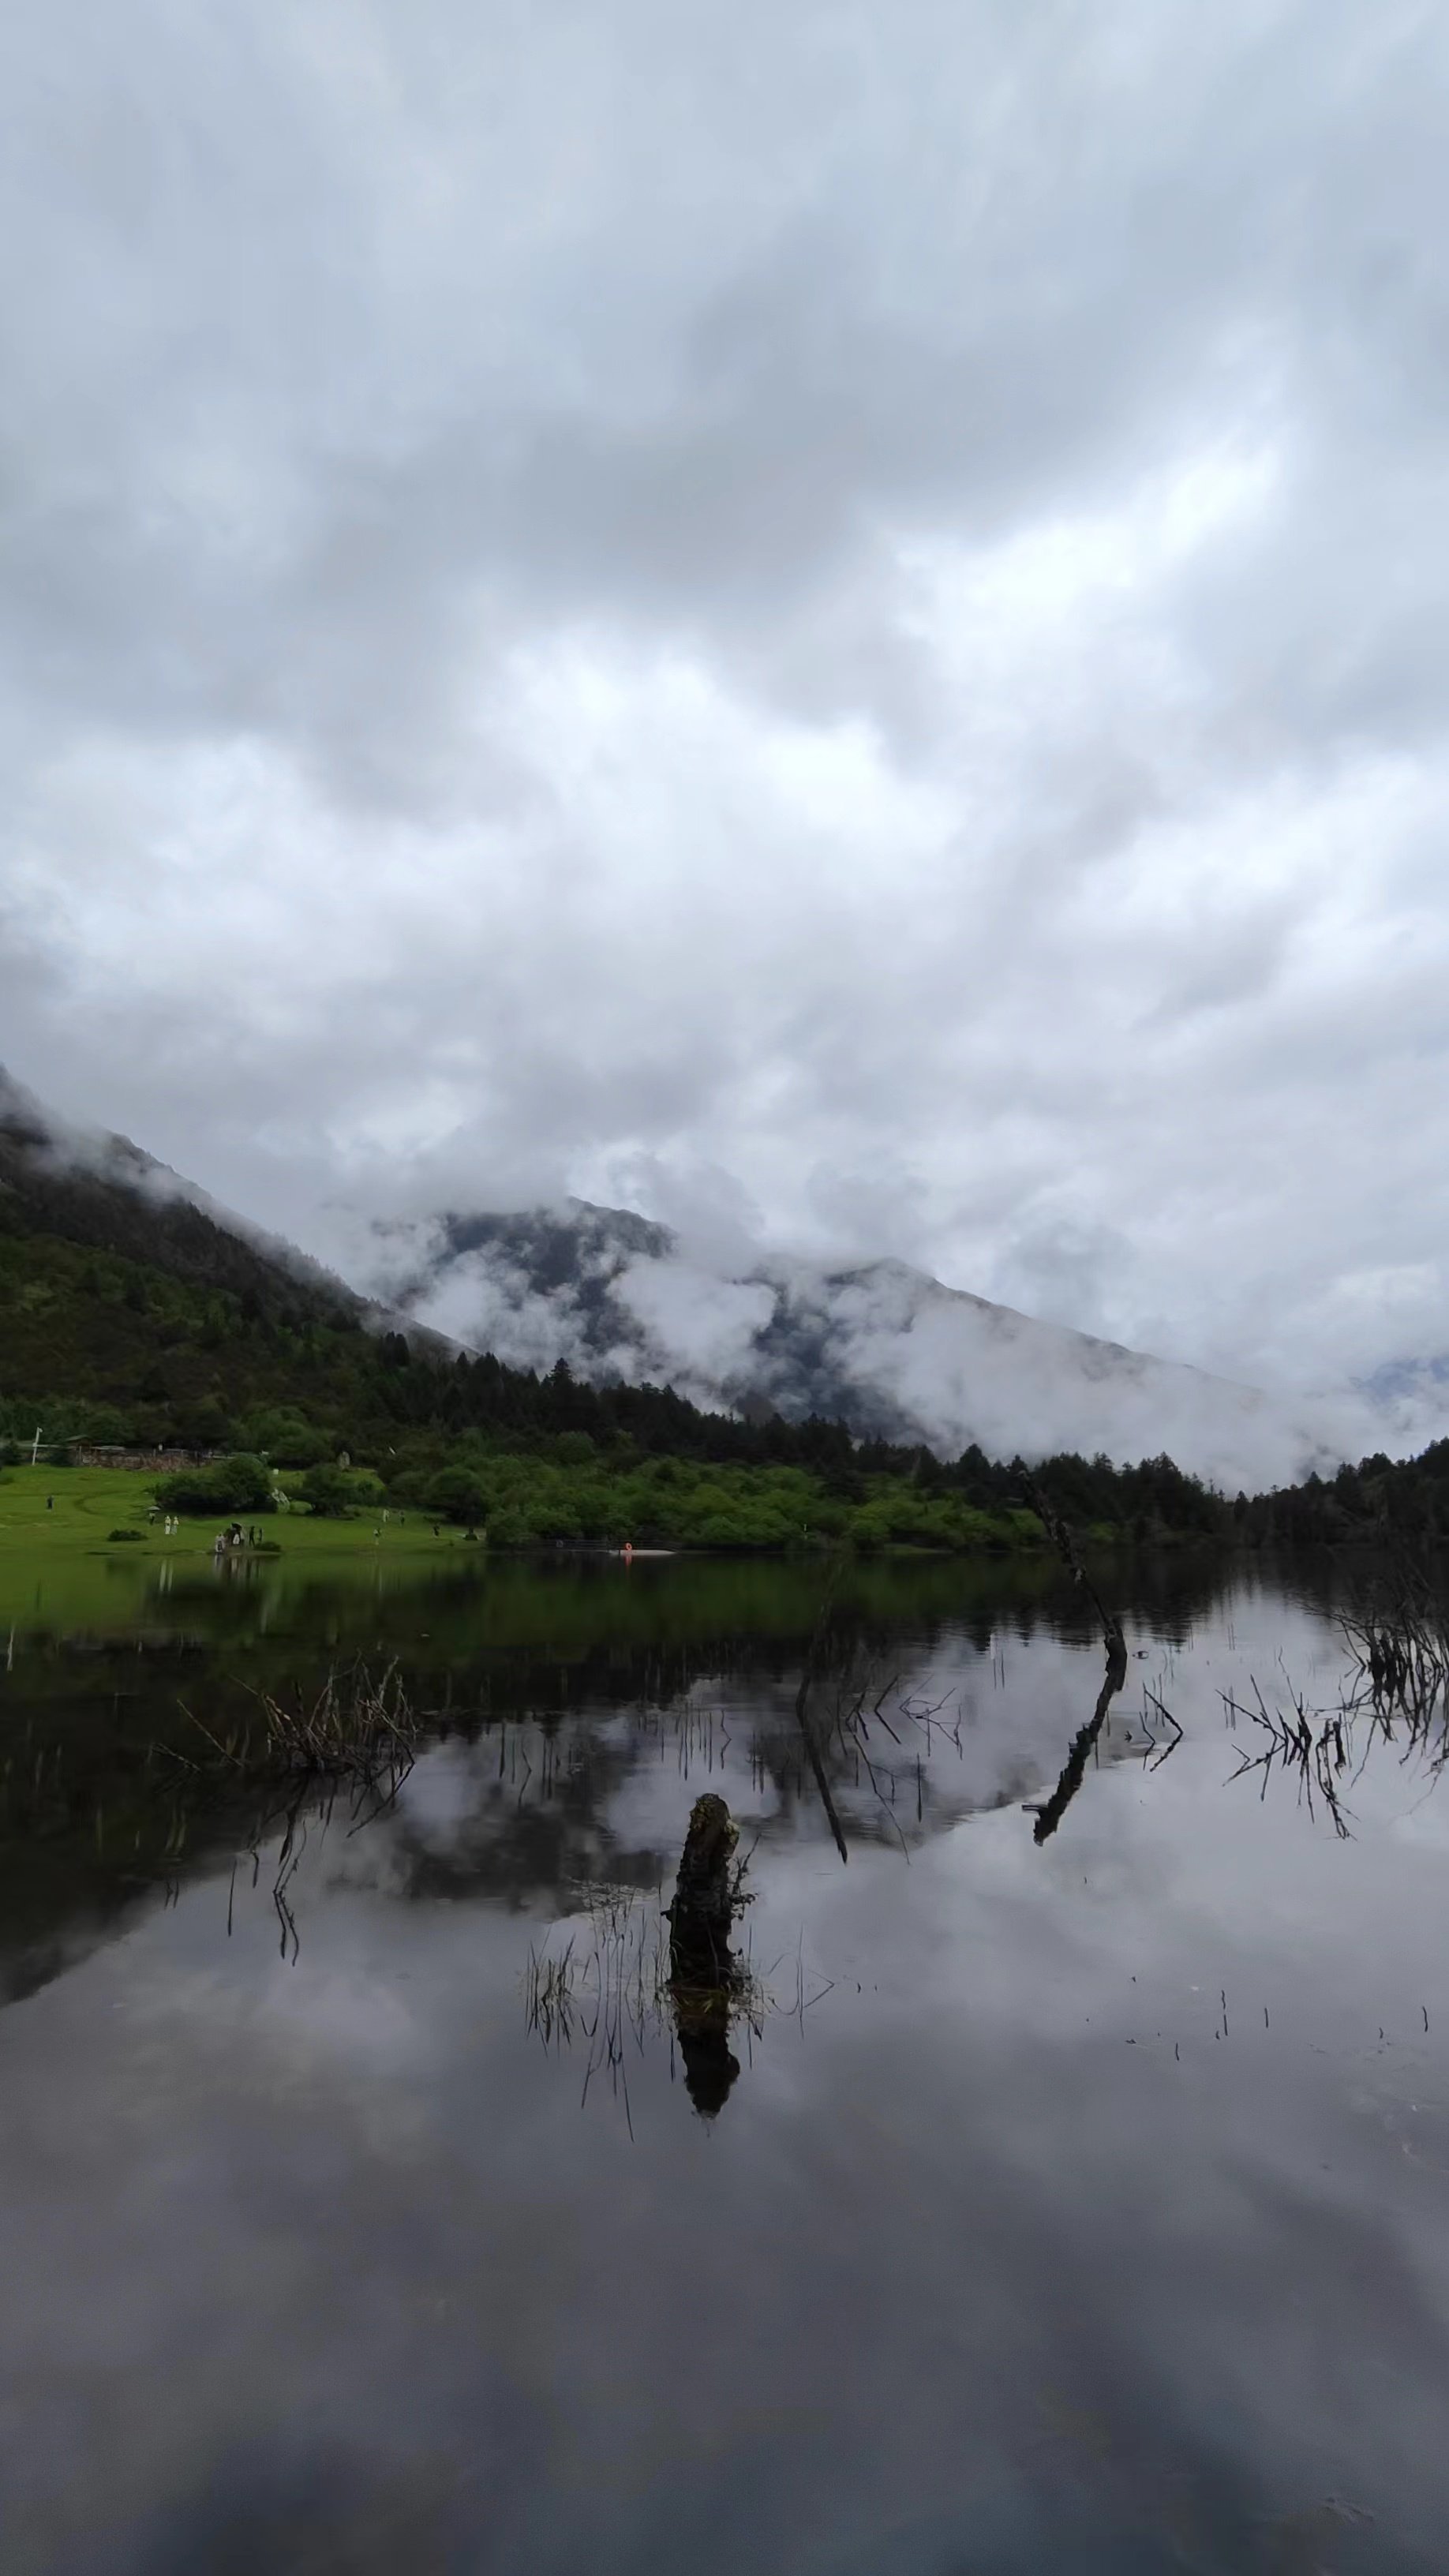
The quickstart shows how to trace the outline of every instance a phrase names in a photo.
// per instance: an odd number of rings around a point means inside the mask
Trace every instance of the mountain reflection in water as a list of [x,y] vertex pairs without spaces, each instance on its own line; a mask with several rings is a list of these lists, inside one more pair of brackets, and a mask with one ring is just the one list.
[[[8,2573],[302,2567],[615,2571],[690,2566],[826,2576],[1079,2569],[1424,2570],[1444,2565],[1449,2489],[1437,2419],[1449,2355],[1449,2103],[1437,1742],[1376,1705],[1338,1627],[1347,1577],[1182,1559],[1114,1568],[1126,1669],[1104,1687],[1102,1635],[1065,1578],[1043,1565],[878,1564],[824,1582],[810,1565],[505,1566],[390,1586],[176,1578],[164,1603],[138,1585],[82,1636],[20,1604],[4,1691],[0,2172],[0,2438]],[[306,1780],[284,1796],[209,1755],[265,1693],[308,1707],[325,1673],[391,1668],[424,1725],[379,1795]],[[739,1907],[706,1965],[667,1909],[690,1816],[717,1797],[738,1827]]]

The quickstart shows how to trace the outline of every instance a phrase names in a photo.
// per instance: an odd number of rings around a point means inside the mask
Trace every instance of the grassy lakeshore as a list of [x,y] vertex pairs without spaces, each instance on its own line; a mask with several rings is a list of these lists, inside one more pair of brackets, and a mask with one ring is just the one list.
[[[183,1519],[168,1537],[160,1518],[149,1524],[153,1480],[142,1472],[41,1467],[0,1469],[0,1632],[32,1625],[108,1629],[133,1623],[146,1599],[159,1606],[172,1589],[212,1583],[214,1539],[225,1517]],[[310,1576],[359,1584],[425,1574],[428,1564],[457,1569],[485,1560],[486,1549],[445,1525],[436,1537],[424,1514],[372,1511],[345,1520],[314,1517],[298,1509],[267,1514],[259,1523],[279,1554],[245,1554],[222,1565],[225,1574],[239,1563],[291,1586]],[[118,1543],[109,1534],[120,1528],[136,1535]]]
[[[210,1555],[215,1537],[231,1516],[183,1518],[168,1537],[161,1515],[151,1522],[154,1480],[147,1474],[122,1470],[41,1466],[0,1470],[0,1557],[54,1555],[96,1551],[126,1558],[195,1558]],[[370,1506],[346,1519],[314,1516],[302,1508],[238,1516],[246,1527],[254,1521],[286,1556],[319,1557],[376,1553],[436,1555],[458,1547],[477,1553],[462,1531],[444,1526],[435,1537],[432,1522],[422,1511],[391,1509],[385,1522],[381,1510]],[[124,1529],[128,1539],[117,1543],[110,1533]]]
[[[413,1505],[368,1503],[346,1518],[313,1515],[303,1507],[234,1516],[264,1531],[268,1552],[242,1551],[215,1564],[213,1542],[232,1514],[184,1517],[167,1534],[162,1513],[151,1519],[155,1480],[147,1472],[40,1465],[0,1469],[0,1657],[6,1631],[39,1627],[117,1632],[145,1618],[173,1619],[183,1599],[192,1604],[240,1573],[281,1599],[312,1583],[364,1589],[426,1581],[433,1570],[446,1579],[511,1565],[522,1580],[529,1564],[562,1570],[569,1558],[546,1540],[499,1550]],[[887,1546],[878,1556],[930,1560],[920,1549]],[[751,1552],[761,1568],[784,1565],[778,1548]],[[635,1556],[636,1573],[648,1571],[652,1553],[642,1546]],[[606,1556],[602,1544],[586,1551],[596,1564]],[[687,1548],[682,1552],[706,1562],[711,1551]]]
[[[803,1552],[782,1511],[750,1525],[698,1506],[675,1531],[649,1528],[650,1493],[636,1481],[619,1480],[612,1529],[536,1524],[546,1518],[535,1500],[533,1525],[505,1507],[477,1517],[478,1535],[413,1501],[378,1502],[375,1481],[358,1472],[358,1502],[347,1517],[313,1513],[299,1502],[287,1510],[218,1512],[179,1518],[168,1533],[148,1472],[39,1464],[0,1469],[0,1622],[36,1614],[104,1625],[111,1611],[145,1592],[159,1596],[212,1570],[216,1535],[234,1519],[263,1532],[263,1546],[223,1560],[222,1571],[248,1566],[290,1582],[309,1575],[365,1582],[450,1567],[456,1571],[541,1553],[551,1561],[582,1546],[590,1555],[618,1554],[617,1538],[632,1527],[640,1566],[661,1546],[666,1554],[747,1553],[765,1558]],[[994,1552],[1036,1553],[1040,1529],[1026,1514],[998,1521],[980,1514],[973,1534]],[[960,1553],[958,1533],[892,1537],[887,1527],[872,1537],[864,1553],[887,1556]],[[763,1481],[758,1471],[716,1470],[704,1503],[727,1504]],[[527,1475],[535,1489],[553,1483],[548,1467],[503,1460],[501,1476]],[[297,1473],[280,1478],[284,1488],[302,1483]],[[814,1546],[832,1544],[832,1535],[820,1532]]]

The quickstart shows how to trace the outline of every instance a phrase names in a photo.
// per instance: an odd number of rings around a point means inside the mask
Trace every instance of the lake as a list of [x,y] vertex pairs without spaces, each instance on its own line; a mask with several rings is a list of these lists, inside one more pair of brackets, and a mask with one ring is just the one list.
[[[189,2576],[289,2570],[811,2576],[1028,2576],[1028,2571],[1432,2571],[1449,2566],[1448,1803],[1431,1754],[1360,1710],[1324,1736],[1350,1679],[1344,1573],[1177,1556],[1102,1569],[1128,1634],[1128,1677],[1085,1742],[1104,1678],[1101,1634],[1065,1576],[1034,1560],[816,1565],[725,1561],[458,1563],[430,1567],[104,1566],[84,1604],[31,1578],[1,1604],[0,2454],[8,2576]],[[426,1712],[414,1758],[372,1789],[277,1800],[225,1758],[264,1692],[293,1707],[363,1666]],[[748,1863],[728,2010],[703,2024],[678,2000],[663,1915],[693,1801],[726,1798]],[[1302,1705],[1315,1749],[1302,1765],[1262,1720]]]

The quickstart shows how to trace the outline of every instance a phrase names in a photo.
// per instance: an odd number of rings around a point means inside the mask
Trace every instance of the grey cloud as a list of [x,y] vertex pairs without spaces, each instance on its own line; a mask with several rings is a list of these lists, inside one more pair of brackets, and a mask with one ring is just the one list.
[[[694,631],[777,613],[880,522],[990,529],[1031,504],[1117,485],[1138,440],[1241,394],[1264,363],[1244,325],[1282,299],[1312,299],[1325,343],[1348,309],[1363,360],[1381,358],[1380,295],[1338,268],[1345,194],[1369,229],[1369,278],[1413,279],[1416,229],[1443,182],[1423,152],[1398,169],[1399,130],[1415,69],[1411,16],[1374,99],[1335,95],[1351,20],[1286,11],[1266,44],[1256,14],[1225,20],[1219,46],[1174,66],[1142,12],[1116,12],[1117,55],[1072,12],[1015,42],[997,13],[918,10],[818,86],[824,19],[746,24],[779,92],[772,148],[759,155],[760,88],[745,105],[705,31],[694,58],[646,12],[620,20],[613,64],[586,45],[557,48],[558,114],[588,133],[569,201],[517,215],[528,174],[499,142],[511,106],[537,121],[537,76],[496,17],[439,12],[413,44],[363,9],[336,15],[337,48],[297,46],[264,14],[249,44],[179,41],[174,21],[131,12],[159,88],[73,99],[60,124],[75,183],[64,220],[41,227],[52,263],[36,353],[53,356],[56,302],[72,371],[105,381],[110,406],[68,414],[60,464],[23,520],[19,592],[60,655],[81,645],[96,676],[182,715],[199,678],[221,717],[280,715],[293,691],[372,712],[371,654],[443,679],[459,592],[481,575],[525,624],[560,613],[665,615]],[[432,144],[458,225],[398,220],[388,198],[419,198],[409,86],[441,117]],[[474,95],[491,68],[499,100],[484,150],[437,95],[439,48]],[[347,32],[378,55],[373,113],[349,131]],[[692,257],[661,258],[657,235],[686,204]],[[659,169],[630,172],[653,113],[667,122]],[[137,597],[155,596],[149,654],[136,635]],[[1392,123],[1395,152],[1363,145],[1375,116]],[[637,123],[608,122],[618,85]],[[702,139],[703,184],[679,165]],[[819,101],[836,122],[794,124]]]
[[1446,935],[1444,419],[1449,45],[1435,11],[1287,0],[1187,17],[1141,4],[668,11],[650,1],[545,20],[427,0],[402,16],[359,0],[186,18],[146,0],[88,16],[67,0],[0,38],[0,299],[11,357],[0,429],[0,935],[4,1056],[78,1120],[108,1118],[228,1198],[322,1246],[364,1213],[605,1194],[635,1171],[652,1207],[703,1186],[769,1247],[827,1259],[900,1251],[959,1284],[1022,1297],[1240,1375],[1334,1376],[1449,1346],[1441,982]]

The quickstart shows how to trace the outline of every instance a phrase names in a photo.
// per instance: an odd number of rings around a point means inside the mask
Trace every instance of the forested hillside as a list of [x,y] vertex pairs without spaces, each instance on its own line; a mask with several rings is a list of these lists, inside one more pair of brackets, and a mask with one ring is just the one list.
[[[802,1537],[851,1536],[858,1544],[1020,1541],[1023,1474],[974,1450],[947,1464],[925,1450],[856,1443],[839,1423],[742,1420],[697,1409],[665,1388],[583,1385],[562,1364],[544,1378],[485,1356],[451,1355],[375,1329],[360,1301],[277,1265],[193,1209],[154,1230],[155,1261],[115,1247],[143,1238],[154,1212],[101,1185],[59,1197],[0,1190],[0,1438],[72,1437],[254,1450],[299,1467],[343,1452],[378,1469],[390,1491],[461,1518],[493,1516],[497,1535],[521,1540],[625,1535],[674,1543],[780,1545]],[[1058,1507],[1079,1523],[1138,1534],[1211,1534],[1227,1525],[1223,1504],[1164,1460],[1126,1471],[1061,1458],[1036,1470]]]
[[362,1299],[294,1247],[264,1240],[210,1213],[197,1194],[127,1139],[113,1136],[87,1139],[84,1154],[58,1136],[40,1107],[0,1069],[0,1229],[13,1240],[37,1237],[117,1255],[200,1289],[220,1291],[273,1306],[291,1301],[328,1316],[361,1310]]
[[1242,1535],[1253,1544],[1336,1544],[1355,1541],[1438,1544],[1449,1540],[1449,1440],[1438,1440],[1413,1459],[1394,1461],[1380,1452],[1354,1465],[1345,1464],[1330,1478],[1311,1476],[1301,1484],[1251,1498],[1239,1507],[1237,1518]]
[[[124,1139],[106,1139],[88,1160],[63,1154],[37,1107],[0,1077],[0,1443],[72,1438],[260,1453],[278,1467],[309,1467],[345,1452],[399,1498],[523,1541],[632,1535],[640,1542],[771,1545],[841,1536],[858,1545],[1020,1543],[1028,1486],[1021,1462],[989,1459],[977,1446],[946,1462],[924,1446],[855,1440],[840,1421],[749,1418],[700,1409],[664,1386],[583,1383],[562,1363],[546,1375],[458,1351],[373,1307],[305,1257],[222,1221]],[[1449,1440],[1404,1463],[1377,1455],[1335,1474],[1230,1503],[1161,1457],[1127,1468],[1067,1455],[1034,1466],[1040,1489],[1074,1527],[1127,1538],[1230,1537],[1251,1545],[1449,1537]]]

